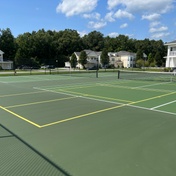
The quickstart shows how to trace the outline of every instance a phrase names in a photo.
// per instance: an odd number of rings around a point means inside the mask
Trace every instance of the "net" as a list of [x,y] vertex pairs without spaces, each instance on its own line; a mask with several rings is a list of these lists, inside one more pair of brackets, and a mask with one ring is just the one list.
[[91,77],[95,78],[96,76],[97,71],[95,70],[58,70],[60,71],[56,70],[50,70],[50,74],[59,74],[60,76],[64,76],[79,77]]
[[120,70],[119,78],[121,79],[134,80],[139,80],[154,81],[171,82],[176,82],[176,73],[174,72],[156,72],[140,71],[130,71]]
[[96,70],[58,70],[60,71],[52,70],[51,69],[50,74],[56,74],[60,76],[63,76],[74,77],[72,78],[76,77],[80,77],[81,79],[81,77],[85,79],[88,78],[103,79],[104,81],[111,80],[115,80],[119,79],[119,70],[115,69],[99,69],[98,71]]

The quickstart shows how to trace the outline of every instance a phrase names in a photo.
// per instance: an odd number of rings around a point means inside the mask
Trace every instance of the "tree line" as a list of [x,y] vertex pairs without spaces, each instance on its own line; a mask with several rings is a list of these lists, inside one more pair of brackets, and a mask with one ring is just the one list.
[[[63,67],[66,61],[69,61],[70,56],[75,52],[79,52],[85,49],[89,49],[95,51],[103,51],[105,48],[107,52],[127,51],[136,53],[136,62],[138,66],[142,65],[149,66],[165,66],[165,61],[164,57],[167,53],[167,49],[162,40],[152,40],[148,39],[140,40],[130,38],[124,35],[120,35],[114,38],[107,36],[105,37],[102,33],[97,31],[93,31],[82,37],[79,34],[76,30],[68,29],[63,30],[59,31],[46,30],[42,29],[37,31],[27,32],[14,37],[10,29],[8,28],[6,29],[0,29],[0,48],[4,53],[4,59],[13,61],[15,68],[20,66],[25,65],[33,67],[37,67],[43,65],[54,65],[58,67]],[[144,61],[143,54],[144,52],[148,57]]]

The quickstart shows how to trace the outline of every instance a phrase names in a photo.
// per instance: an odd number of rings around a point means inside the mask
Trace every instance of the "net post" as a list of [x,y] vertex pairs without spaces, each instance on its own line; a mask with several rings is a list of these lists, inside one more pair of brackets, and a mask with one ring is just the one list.
[[97,57],[97,61],[96,70],[96,78],[98,78],[98,72],[99,66],[98,59]]
[[98,78],[98,68],[96,71],[96,78]]
[[120,79],[120,70],[118,70],[118,79]]

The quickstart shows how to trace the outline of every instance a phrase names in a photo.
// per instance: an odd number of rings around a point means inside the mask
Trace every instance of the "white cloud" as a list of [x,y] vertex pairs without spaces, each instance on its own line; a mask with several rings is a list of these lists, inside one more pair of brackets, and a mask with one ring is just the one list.
[[129,25],[126,23],[125,23],[121,25],[120,28],[125,28]]
[[159,19],[161,15],[157,13],[152,13],[154,14],[146,15],[142,15],[142,19],[145,19],[151,21]]
[[106,20],[110,22],[114,22],[115,20],[113,16],[115,14],[112,12],[110,12],[106,14],[105,19]]
[[132,14],[126,11],[124,11],[120,9],[114,14],[114,17],[119,18],[126,18],[133,19],[134,17]]
[[158,39],[159,39],[169,36],[171,34],[168,32],[165,33],[163,32],[159,33],[156,33],[151,36],[151,38]]
[[88,32],[84,31],[77,31],[81,38],[82,37],[85,35],[87,35]]
[[149,31],[150,33],[161,32],[169,30],[168,29],[168,27],[164,26],[157,28],[152,27],[152,29],[151,27]]
[[114,38],[118,36],[119,34],[120,33],[113,32],[111,33],[109,33],[108,36]]
[[98,13],[93,13],[89,14],[83,14],[83,17],[87,19],[93,19],[100,20],[101,15]]
[[135,34],[124,34],[130,38],[132,38],[134,35]]
[[88,23],[88,27],[96,30],[99,29],[100,29],[107,25],[107,23],[102,21],[94,22],[95,21],[91,21]]
[[62,0],[62,2],[58,4],[57,9],[56,7],[56,11],[59,13],[60,12],[66,15],[67,16],[71,16],[80,14],[93,11],[97,5],[98,0],[81,0],[83,1],[79,0]]
[[109,0],[107,1],[108,7],[108,9],[112,9],[119,5],[119,4],[123,4],[123,0]]
[[172,2],[173,4],[174,0],[144,0],[146,1],[138,0],[108,0],[107,2],[109,10],[110,9],[114,9],[118,6],[122,7],[127,11],[131,13],[134,12],[142,12],[144,11],[152,13],[165,13],[169,11],[172,7]]
[[155,27],[161,24],[159,21],[153,21],[155,22],[151,22],[150,25],[151,29],[153,27]]

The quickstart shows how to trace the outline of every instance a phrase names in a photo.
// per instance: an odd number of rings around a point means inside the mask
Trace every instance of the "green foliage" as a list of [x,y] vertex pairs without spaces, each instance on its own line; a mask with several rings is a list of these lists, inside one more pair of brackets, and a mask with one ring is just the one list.
[[77,63],[77,59],[75,54],[73,53],[71,57],[70,62],[72,68],[76,68]]
[[151,64],[150,62],[150,67],[155,67],[156,65],[155,61],[154,63],[153,61]]
[[136,60],[140,60],[143,59],[143,51],[140,49],[139,48],[136,54]]
[[136,67],[140,68],[144,66],[145,62],[143,59],[140,59],[136,61]]
[[11,32],[11,31],[8,27],[7,29],[3,29],[1,30],[0,28],[0,51],[1,49],[4,53],[4,58],[10,59],[13,60],[16,52],[16,48],[15,39]]
[[149,65],[150,64],[153,62],[154,62],[154,58],[152,54],[153,53],[149,53],[148,58]]
[[102,53],[101,54],[101,62],[103,66],[105,66],[109,64],[109,58],[108,53],[106,49],[103,49]]
[[85,67],[86,62],[87,64],[87,55],[85,51],[83,51],[85,50],[81,51],[79,61],[78,61],[83,67],[84,69]]
[[[142,52],[148,55],[148,61],[149,65],[154,64],[155,60],[158,66],[163,66],[165,63],[164,55],[165,57],[167,53],[167,48],[164,44],[162,40],[157,41],[148,39],[140,40],[132,39],[124,35],[120,35],[114,38],[108,36],[104,37],[102,33],[95,31],[93,31],[81,38],[76,30],[66,29],[62,31],[52,31],[50,30],[46,31],[42,29],[38,31],[34,31],[31,33],[28,32],[20,35],[15,39],[9,28],[5,29],[0,29],[0,49],[5,53],[4,56],[5,59],[9,59],[15,61],[15,65],[29,65],[33,62],[35,57],[35,63],[42,65],[46,65],[50,64],[52,65],[56,65],[56,59],[59,67],[64,66],[64,62],[69,61],[69,57],[75,52],[79,52],[85,49],[90,49],[94,51],[103,51],[104,48],[106,48],[107,52],[117,52],[122,50],[137,53],[137,60],[143,59]],[[85,63],[82,64],[85,65]]]
[[91,32],[87,35],[85,35],[82,39],[85,47],[88,49],[95,51],[101,51],[104,47],[104,41],[103,34],[99,32],[95,31],[92,32]]
[[149,67],[149,65],[150,65],[148,61],[144,61],[144,67]]
[[162,66],[162,60],[161,55],[159,51],[157,51],[154,58],[155,58],[156,64],[158,66]]
[[164,72],[170,72],[171,70],[171,68],[164,68]]

